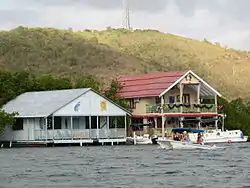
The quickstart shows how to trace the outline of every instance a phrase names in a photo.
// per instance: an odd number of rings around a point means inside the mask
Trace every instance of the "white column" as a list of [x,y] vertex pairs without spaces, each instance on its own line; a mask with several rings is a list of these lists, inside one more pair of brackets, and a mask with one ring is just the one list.
[[[183,104],[183,90],[184,86],[181,82],[179,85],[180,89],[180,104]],[[181,108],[180,112],[182,113],[183,112],[183,108],[181,105],[180,110]]]
[[217,95],[214,96],[214,100],[215,102],[214,103],[215,107],[215,111],[217,115],[216,118],[215,123],[215,127],[217,131],[218,127],[218,119],[217,121],[218,117],[217,102]]
[[71,134],[71,138],[73,141],[73,118],[74,117],[70,116],[70,120]]
[[125,137],[127,137],[127,116],[126,115],[124,116],[125,120],[124,118],[125,128]]
[[[200,94],[201,84],[199,83],[197,87],[197,104],[200,104]],[[200,112],[200,108],[198,108],[198,112]]]
[[91,139],[91,123],[92,125],[91,120],[91,116],[89,116],[89,136]]
[[52,114],[52,138],[54,142],[54,116]]
[[[183,104],[183,93],[184,85],[181,83],[179,84],[180,88],[180,104]],[[183,129],[183,121],[182,123],[183,117],[180,118],[181,122],[180,120],[180,125]],[[180,113],[184,112],[183,111],[183,106],[181,106],[180,109]]]
[[118,124],[117,119],[118,119],[116,115],[115,119],[116,117],[115,122],[115,128],[116,138],[118,138],[117,129],[117,122]]
[[99,116],[97,116],[97,124],[96,135],[98,139],[99,137]]
[[162,122],[162,137],[166,136],[165,135],[165,124],[164,109],[164,96],[161,96],[161,108]]
[[107,135],[108,139],[110,136],[109,132],[110,134],[110,128],[109,130],[110,124],[110,118],[111,117],[107,116],[107,127],[106,125],[107,131]]
[[47,143],[47,123],[48,125],[47,116],[45,119],[45,137]]

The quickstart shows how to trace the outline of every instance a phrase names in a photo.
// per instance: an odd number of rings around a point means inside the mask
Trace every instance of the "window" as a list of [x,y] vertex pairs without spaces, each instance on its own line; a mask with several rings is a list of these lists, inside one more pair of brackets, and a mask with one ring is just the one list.
[[21,130],[23,130],[23,118],[16,118],[16,121],[12,128],[14,131]]
[[97,116],[91,116],[91,129],[97,129]]
[[175,103],[175,96],[169,96],[169,103],[171,104]]
[[[188,94],[183,94],[182,101],[183,104],[190,104],[190,95]],[[177,97],[176,102],[180,103],[180,95],[176,95],[178,96],[176,97],[176,99]]]
[[[61,117],[54,117],[54,129],[61,129],[62,125],[61,124],[62,120],[61,122]],[[65,120],[67,120],[66,118]]]
[[135,109],[136,108],[136,104],[134,99],[129,99],[129,105],[131,109]]
[[89,121],[89,117],[87,115],[85,118],[85,123],[86,129],[89,129],[90,128],[89,124],[90,125]]
[[159,97],[155,97],[155,103],[157,104],[161,104],[161,98]]

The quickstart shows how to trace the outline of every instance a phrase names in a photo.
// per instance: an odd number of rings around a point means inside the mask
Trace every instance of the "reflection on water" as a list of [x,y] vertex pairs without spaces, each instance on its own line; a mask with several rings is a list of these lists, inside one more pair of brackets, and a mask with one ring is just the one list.
[[112,146],[72,147],[38,148],[0,149],[0,157],[1,161],[0,166],[0,188],[14,188],[27,187],[32,188],[47,187],[52,188],[91,187],[138,187],[174,187],[178,188],[185,187],[199,187],[220,188],[224,187],[231,188],[246,187],[250,186],[250,164],[248,160],[250,159],[250,148],[248,142],[243,144],[237,144],[225,145],[227,149],[219,150],[195,150],[191,151],[171,150],[165,150],[159,149],[157,145],[141,146]]

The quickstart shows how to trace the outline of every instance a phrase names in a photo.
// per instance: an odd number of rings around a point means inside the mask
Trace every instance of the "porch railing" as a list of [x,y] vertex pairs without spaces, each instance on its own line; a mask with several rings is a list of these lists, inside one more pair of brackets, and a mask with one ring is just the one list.
[[34,133],[34,140],[46,140],[46,136],[47,138],[47,140],[73,140],[87,139],[100,138],[122,138],[126,137],[125,129],[123,128],[119,128],[115,129],[100,129],[98,130],[94,129],[88,130],[90,129],[75,130],[77,129],[70,130],[72,129],[63,129],[47,130],[47,136],[45,130],[35,130]]
[[[182,104],[184,105],[178,104],[164,104],[163,108],[163,112],[166,113],[181,113],[181,106],[182,108],[182,113],[200,113],[198,112],[205,113],[216,113],[217,107],[215,104]],[[146,113],[160,113],[161,111],[160,105],[154,104],[155,105],[151,105],[147,104],[146,107]]]

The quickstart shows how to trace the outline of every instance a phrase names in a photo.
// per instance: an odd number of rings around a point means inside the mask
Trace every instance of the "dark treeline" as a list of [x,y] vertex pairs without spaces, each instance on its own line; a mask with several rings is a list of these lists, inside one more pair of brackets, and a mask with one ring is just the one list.
[[[5,71],[0,71],[0,107],[12,99],[21,94],[25,92],[36,91],[57,90],[61,89],[84,88],[91,88],[101,93],[115,102],[119,104],[124,107],[127,107],[125,101],[117,96],[117,92],[121,89],[121,85],[116,81],[118,80],[113,80],[106,89],[102,86],[107,85],[96,80],[95,76],[89,75],[83,76],[77,80],[72,81],[70,78],[63,78],[55,77],[50,75],[38,76],[33,75],[27,72],[22,71],[13,73]],[[223,106],[223,110],[220,111],[220,113],[224,113],[228,116],[225,120],[225,125],[226,129],[242,129],[246,135],[250,135],[250,118],[249,114],[250,110],[250,103],[245,102],[241,99],[234,100],[229,102],[221,98],[219,101],[219,105]],[[7,123],[11,124],[14,122],[12,117],[16,114],[7,114],[0,110],[0,134],[3,130],[3,126]]]

